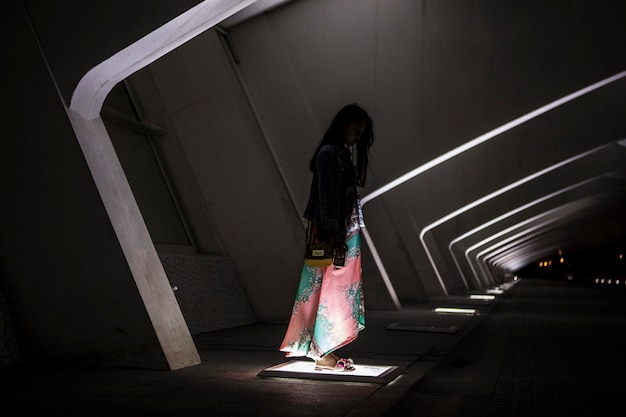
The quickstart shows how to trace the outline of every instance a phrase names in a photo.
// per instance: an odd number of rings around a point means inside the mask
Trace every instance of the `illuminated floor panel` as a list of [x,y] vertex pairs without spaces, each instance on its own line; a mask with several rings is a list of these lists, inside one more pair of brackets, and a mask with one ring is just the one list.
[[458,328],[455,326],[446,326],[448,327],[422,325],[406,323],[392,323],[385,328],[388,330],[409,331],[418,332],[441,333],[445,333],[452,334],[457,332]]
[[341,381],[352,382],[359,382],[383,384],[390,382],[403,372],[398,366],[385,366],[358,364],[354,364],[355,370],[346,372],[326,370],[320,371],[316,371],[312,360],[305,361],[296,360],[287,362],[265,369],[258,374],[259,377],[268,377],[291,378]]

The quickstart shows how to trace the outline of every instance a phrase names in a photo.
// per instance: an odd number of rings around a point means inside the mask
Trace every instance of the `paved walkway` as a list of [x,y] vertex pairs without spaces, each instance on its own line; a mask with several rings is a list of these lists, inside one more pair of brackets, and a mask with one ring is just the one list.
[[387,412],[385,416],[449,417],[454,416],[594,416],[626,416],[626,293],[624,289],[572,286],[566,283],[526,280],[500,301],[467,336],[426,375],[417,382],[398,403]]
[[[203,361],[200,365],[171,372],[32,364],[28,366],[0,370],[0,414],[4,417],[31,413],[52,416],[312,416],[438,416],[597,416],[626,415],[622,397],[626,392],[623,377],[626,358],[626,291],[568,286],[564,283],[524,280],[492,304],[461,297],[453,297],[397,312],[367,312],[367,328],[357,340],[342,351],[342,355],[354,358],[357,364],[394,365],[402,368],[403,374],[388,384],[284,378],[261,378],[257,376],[263,369],[287,361],[276,349],[282,338],[286,325],[259,324],[194,336]],[[434,307],[476,308],[480,315],[434,314]],[[431,327],[432,331],[409,331],[391,330],[398,325],[422,330]],[[442,332],[442,328],[459,330],[455,332]]]

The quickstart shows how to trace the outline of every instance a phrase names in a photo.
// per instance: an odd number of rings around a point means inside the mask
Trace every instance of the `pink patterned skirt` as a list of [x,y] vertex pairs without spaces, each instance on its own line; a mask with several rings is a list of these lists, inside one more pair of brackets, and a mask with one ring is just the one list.
[[360,230],[363,225],[361,213],[357,202],[348,225],[346,240],[348,247],[345,266],[340,268],[332,266],[320,268],[303,266],[300,283],[286,334],[280,348],[288,356],[305,356],[316,360],[348,344],[357,338],[359,332],[365,328],[365,316],[361,272]]

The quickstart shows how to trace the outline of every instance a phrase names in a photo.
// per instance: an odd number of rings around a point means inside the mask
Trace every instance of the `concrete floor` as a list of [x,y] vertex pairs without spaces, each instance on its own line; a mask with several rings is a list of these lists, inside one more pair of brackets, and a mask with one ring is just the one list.
[[[278,350],[286,325],[258,324],[194,336],[203,364],[171,372],[34,364],[0,370],[0,415],[93,416],[362,416],[565,416],[578,415],[599,416],[626,415],[624,374],[626,362],[626,290],[577,286],[568,283],[525,279],[492,302],[472,301],[465,297],[452,297],[396,312],[368,311],[366,329],[356,341],[342,350],[341,356],[354,358],[356,364],[399,366],[403,373],[388,384],[292,378],[262,378],[257,375],[266,368],[288,361]],[[432,309],[440,306],[478,309],[478,315],[435,314]],[[398,325],[421,331],[390,330]]]

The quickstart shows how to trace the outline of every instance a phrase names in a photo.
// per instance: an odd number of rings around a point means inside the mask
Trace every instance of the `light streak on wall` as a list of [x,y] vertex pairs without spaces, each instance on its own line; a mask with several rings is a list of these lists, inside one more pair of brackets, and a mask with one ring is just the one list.
[[73,93],[70,105],[66,110],[71,124],[123,252],[171,370],[200,363],[200,358],[146,226],[100,114],[103,104],[111,90],[117,83],[233,14],[254,2],[254,0],[205,0],[98,64],[83,75]]
[[460,275],[467,288],[468,285],[467,280],[458,260],[454,252],[454,245],[468,238],[493,225],[517,214],[541,203],[562,194],[590,183],[603,176],[597,176],[553,192],[514,209],[478,226],[459,236],[451,241],[448,247],[450,253]]
[[[473,273],[476,284],[479,286],[484,285],[480,281],[479,273],[474,266],[471,258],[469,254],[476,249],[520,228],[536,222],[540,219],[550,215],[559,211],[559,207],[525,220],[515,225],[509,227],[480,241],[468,248],[465,252],[465,256]],[[524,232],[499,242],[503,244],[520,236],[524,233],[536,230],[536,229],[552,222],[552,219],[541,223],[537,226],[526,228]]]
[[[362,198],[361,202],[362,206],[380,196],[406,182],[413,179],[432,168],[450,160],[451,159],[516,127],[569,102],[614,82],[626,76],[625,70],[610,77],[606,78],[549,103],[519,117],[469,141],[441,155],[395,179]],[[444,294],[448,296],[448,291],[439,273],[423,239],[425,233],[423,230],[420,234],[420,239],[425,247],[428,258],[435,271],[437,279]],[[374,246],[373,240],[369,239],[367,242],[372,253],[378,253]],[[453,213],[461,213],[467,211],[462,208],[445,217],[453,218]],[[380,273],[386,275],[382,261],[380,261],[379,268]],[[480,203],[473,202],[468,205],[474,207]]]
[[401,305],[397,295],[393,286],[380,257],[378,253],[366,228],[362,228],[361,230],[364,237],[369,247],[375,262],[388,291],[391,298],[396,308],[400,310]]
[[[586,200],[570,203],[550,210],[532,217],[509,227],[484,239],[469,247],[465,252],[465,256],[472,270],[475,275],[475,279],[479,280],[478,273],[472,264],[476,263],[477,267],[481,268],[482,264],[478,262],[478,259],[488,253],[492,252],[497,248],[507,247],[506,244],[545,228],[550,225],[569,216],[574,212],[579,211],[592,204],[593,199],[584,199]],[[492,242],[514,231],[522,228],[524,230],[505,239],[501,240],[485,249],[481,250],[476,256],[471,256],[471,252]],[[547,220],[536,223],[542,219]],[[535,223],[532,227],[528,226]]]
[[432,223],[424,227],[421,231],[419,236],[422,244],[433,269],[441,285],[445,288],[441,275],[432,256],[431,252],[426,241],[426,234],[436,227],[480,205],[504,194],[505,193],[555,170],[573,162],[588,156],[604,148],[609,145],[603,145],[582,153],[553,165],[523,178],[482,197],[452,212]]
[[616,81],[626,76],[626,71],[621,72],[577,91],[545,105],[473,139],[466,143],[445,153],[397,178],[362,198],[361,203],[363,205],[396,187],[416,177],[426,171],[457,156],[462,153],[475,147],[530,120],[539,116],[564,104]]

